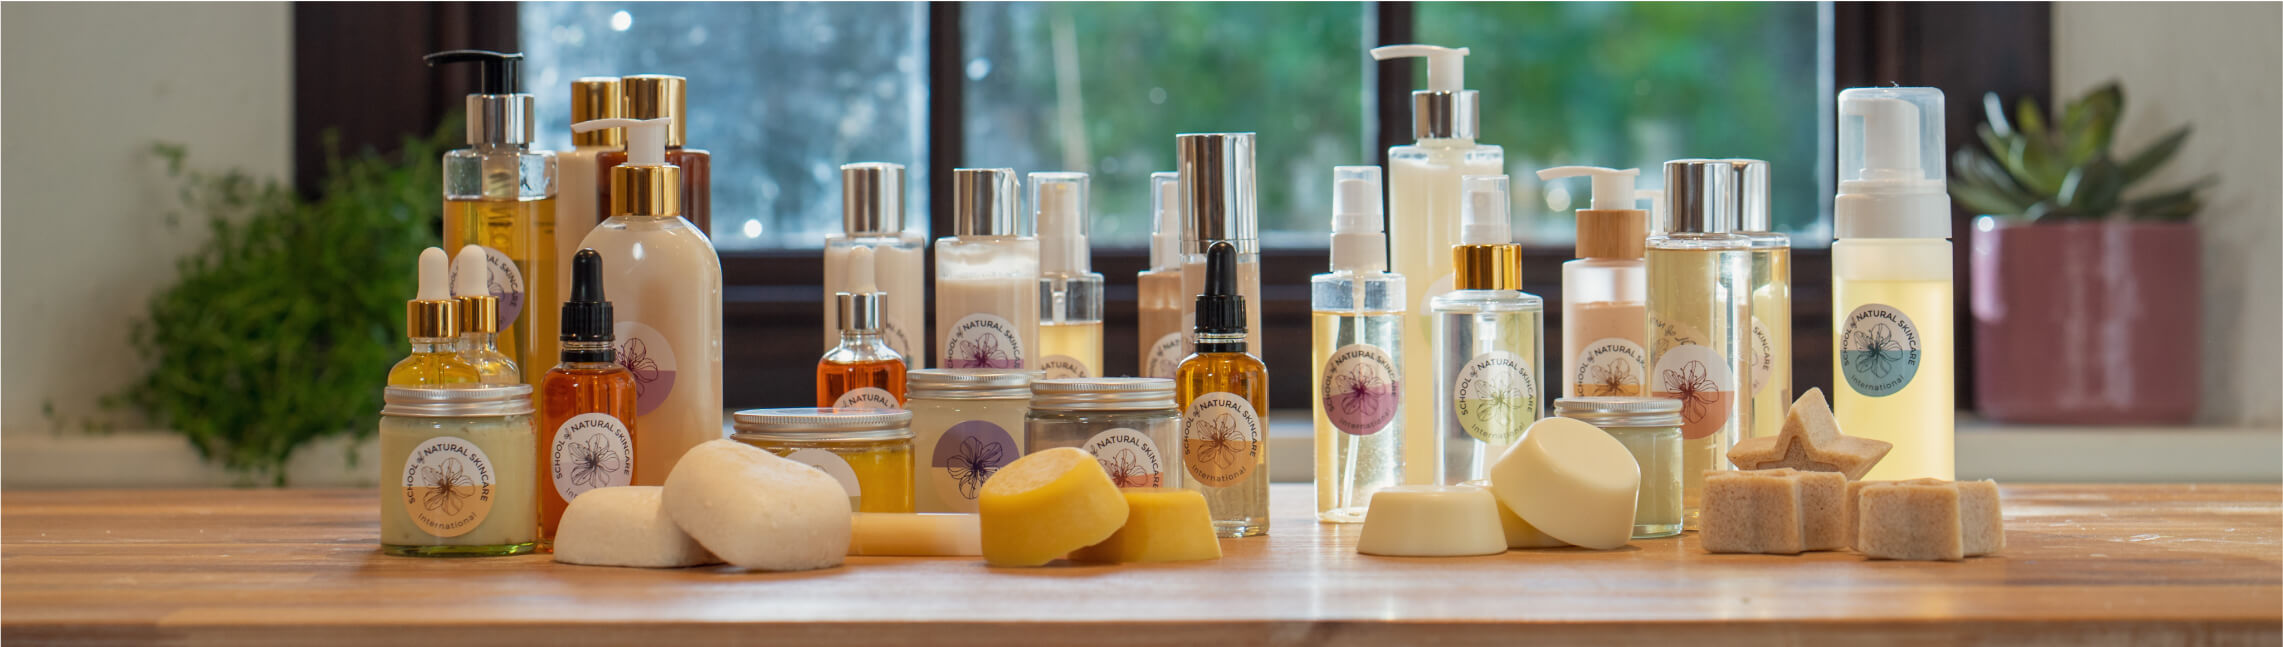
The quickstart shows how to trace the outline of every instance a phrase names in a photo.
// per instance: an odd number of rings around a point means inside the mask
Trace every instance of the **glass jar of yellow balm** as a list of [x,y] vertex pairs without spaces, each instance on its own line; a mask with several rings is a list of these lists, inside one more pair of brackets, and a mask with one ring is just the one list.
[[530,553],[538,547],[537,445],[530,385],[437,387],[386,387],[379,426],[381,515],[380,539],[384,553],[409,556],[491,556]]
[[1180,412],[1174,405],[1175,385],[1169,378],[1076,378],[1039,380],[1031,384],[1032,395],[1025,424],[1025,449],[1027,454],[1062,447],[1077,447],[1092,453],[1120,488],[1153,487],[1179,488],[1181,470],[1176,469],[1180,448]]
[[1632,538],[1641,539],[1666,537],[1678,534],[1683,530],[1681,404],[1679,400],[1653,397],[1578,397],[1558,399],[1554,404],[1556,415],[1592,424],[1614,437],[1630,451],[1640,468],[1640,487]]
[[842,408],[749,409],[735,413],[733,439],[815,467],[833,477],[847,491],[852,511],[909,513],[913,511],[913,476],[912,413],[906,410]]
[[1039,373],[1020,369],[922,369],[907,372],[907,407],[911,412],[917,475],[915,479],[915,505],[917,512],[978,512],[976,499],[982,483],[1002,467],[1023,455],[1024,418],[1030,399],[1030,383]]

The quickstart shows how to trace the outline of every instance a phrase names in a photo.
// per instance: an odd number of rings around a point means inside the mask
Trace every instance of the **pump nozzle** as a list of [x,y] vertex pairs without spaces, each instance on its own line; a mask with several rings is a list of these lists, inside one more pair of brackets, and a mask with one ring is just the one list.
[[1466,176],[1461,179],[1461,230],[1460,245],[1500,245],[1512,243],[1509,215],[1509,177],[1505,175]]
[[571,129],[577,133],[613,128],[625,128],[627,133],[627,164],[640,165],[665,165],[666,134],[671,123],[671,117],[659,117],[651,119],[612,118],[591,120],[574,124]]
[[520,92],[520,65],[523,55],[519,53],[506,53],[473,49],[440,51],[424,56],[424,60],[430,68],[445,64],[472,62],[479,64],[478,85],[480,94],[497,95],[515,94]]
[[1479,93],[1464,88],[1464,59],[1469,53],[1468,48],[1455,48],[1418,44],[1384,46],[1370,50],[1371,57],[1378,60],[1415,57],[1425,57],[1428,62],[1426,89],[1412,92],[1413,133],[1418,139],[1473,138],[1479,134]]
[[1333,271],[1384,272],[1387,264],[1383,220],[1382,182],[1380,166],[1339,166],[1334,168],[1334,190],[1330,264]]
[[624,128],[627,132],[627,161],[611,169],[609,215],[670,217],[681,215],[681,194],[680,167],[665,163],[664,153],[670,116],[648,119],[597,119],[573,124],[573,132],[587,132],[610,128]]
[[1177,269],[1182,263],[1180,241],[1183,224],[1182,195],[1178,172],[1155,172],[1151,176],[1154,225],[1151,240],[1151,268],[1156,270]]
[[1031,197],[1040,249],[1040,271],[1047,275],[1083,274],[1091,271],[1088,250],[1089,225],[1086,212],[1089,178],[1085,172],[1033,172],[1028,177],[1031,187]]
[[1634,210],[1636,197],[1634,186],[1639,173],[1637,168],[1620,170],[1601,167],[1583,166],[1563,166],[1539,170],[1536,175],[1541,179],[1549,181],[1564,178],[1586,176],[1591,178],[1591,210]]
[[1424,57],[1428,62],[1427,87],[1429,91],[1444,92],[1456,92],[1464,89],[1464,57],[1471,53],[1467,47],[1454,48],[1421,44],[1405,44],[1378,47],[1369,51],[1374,60],[1387,60],[1397,58]]
[[1838,194],[1834,202],[1835,232],[1840,238],[1947,238],[1949,234],[1949,202],[1944,181],[1943,94],[1936,88],[1880,87],[1847,89],[1838,96]]

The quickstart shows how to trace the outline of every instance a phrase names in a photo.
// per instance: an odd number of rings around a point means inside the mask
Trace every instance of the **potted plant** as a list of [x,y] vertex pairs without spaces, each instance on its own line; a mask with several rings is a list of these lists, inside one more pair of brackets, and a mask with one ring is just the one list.
[[1983,98],[1987,121],[1977,129],[1986,151],[1962,146],[1952,160],[1951,194],[1958,203],[1981,214],[1971,235],[1971,279],[1977,409],[1987,418],[2011,422],[2105,424],[2189,422],[2195,415],[2200,395],[2200,278],[2197,231],[2190,219],[2202,205],[2198,193],[2211,179],[2157,191],[2134,190],[2179,151],[2191,130],[2185,125],[2122,159],[2111,154],[2112,137],[2125,103],[2121,89],[2113,81],[2064,106],[2051,126],[2037,103],[2025,98],[2017,104],[2011,118],[1995,93]]

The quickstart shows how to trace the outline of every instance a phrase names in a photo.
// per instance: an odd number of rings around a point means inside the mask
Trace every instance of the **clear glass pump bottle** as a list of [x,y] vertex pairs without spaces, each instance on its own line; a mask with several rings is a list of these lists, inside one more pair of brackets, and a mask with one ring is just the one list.
[[1136,374],[1146,377],[1172,378],[1186,352],[1187,323],[1185,317],[1191,295],[1184,294],[1182,245],[1183,217],[1181,186],[1177,172],[1158,172],[1151,175],[1153,218],[1149,269],[1137,274],[1138,348]]
[[1029,175],[1032,204],[1040,249],[1040,279],[1038,283],[1040,364],[1045,380],[1104,376],[1102,364],[1103,328],[1102,318],[1103,276],[1091,270],[1089,244],[1089,175],[1076,172],[1034,172]]
[[1750,318],[1750,240],[1731,232],[1734,179],[1733,166],[1720,160],[1678,160],[1665,163],[1667,216],[1647,242],[1649,365],[1650,395],[1682,401],[1682,458],[1684,525],[1696,528],[1705,471],[1729,469],[1725,453],[1739,438],[1752,409],[1739,381],[1749,379],[1747,337]]
[[1895,449],[1866,475],[1865,479],[1954,478],[1955,384],[1952,255],[1944,160],[1943,94],[1936,88],[1856,88],[1839,95],[1838,193],[1835,200],[1835,241],[1831,248],[1834,309],[1834,405],[1837,422],[1850,434],[1892,442]]
[[925,238],[914,232],[906,232],[904,208],[905,167],[886,162],[860,162],[841,165],[842,232],[826,235],[824,257],[824,349],[835,347],[841,339],[837,293],[852,292],[851,278],[859,270],[850,260],[856,249],[868,249],[877,289],[882,292],[880,310],[882,339],[914,368],[924,367],[926,359],[925,302]]
[[1543,301],[1521,290],[1519,247],[1511,242],[1507,175],[1463,177],[1462,233],[1452,251],[1455,268],[1453,290],[1428,301],[1434,313],[1435,399],[1438,417],[1434,457],[1436,481],[1447,486],[1488,477],[1491,466],[1542,413],[1542,387],[1539,380],[1543,338]]
[[1634,208],[1638,199],[1656,192],[1634,190],[1638,170],[1575,166],[1544,169],[1537,174],[1544,180],[1582,176],[1592,177],[1592,204],[1576,212],[1576,259],[1562,264],[1563,363],[1556,377],[1562,382],[1562,397],[1619,397],[1644,395],[1646,388],[1646,273],[1643,258],[1647,229],[1647,212]]
[[498,300],[496,329],[501,335],[496,346],[525,372],[517,381],[532,383],[555,359],[559,292],[556,232],[557,160],[553,151],[534,151],[534,96],[520,92],[521,55],[475,50],[454,50],[427,55],[429,66],[472,62],[479,67],[479,92],[466,97],[468,147],[450,151],[443,156],[444,248],[456,250],[472,244],[482,246],[492,269],[492,291]]
[[1197,322],[1193,340],[1196,352],[1184,359],[1176,374],[1176,404],[1182,413],[1182,450],[1186,486],[1204,493],[1218,537],[1242,537],[1266,534],[1269,522],[1267,425],[1262,413],[1268,411],[1268,374],[1264,363],[1246,350],[1246,303],[1237,286],[1237,246],[1227,241],[1216,241],[1206,249],[1208,281],[1197,299]]
[[497,320],[498,300],[491,292],[488,256],[478,245],[466,245],[453,260],[452,278],[454,297],[458,302],[460,329],[458,354],[477,369],[482,384],[521,384],[521,372],[513,360],[497,349]]
[[1743,437],[1774,436],[1780,432],[1793,399],[1790,276],[1791,246],[1789,236],[1773,232],[1769,187],[1770,169],[1767,161],[1729,158],[1736,180],[1734,215],[1736,234],[1750,240],[1751,274],[1748,285],[1751,315],[1747,338],[1749,383],[1752,405],[1749,424],[1743,428]]
[[1362,523],[1371,495],[1381,489],[1402,483],[1405,457],[1401,405],[1404,386],[1402,370],[1405,295],[1402,276],[1387,272],[1380,170],[1377,166],[1343,166],[1335,168],[1330,270],[1311,279],[1313,399],[1315,441],[1317,517],[1323,522]]
[[935,301],[939,368],[1037,369],[1039,365],[1039,241],[1025,230],[1017,216],[1019,199],[1012,169],[963,168],[953,170],[954,202],[953,235],[936,241]]

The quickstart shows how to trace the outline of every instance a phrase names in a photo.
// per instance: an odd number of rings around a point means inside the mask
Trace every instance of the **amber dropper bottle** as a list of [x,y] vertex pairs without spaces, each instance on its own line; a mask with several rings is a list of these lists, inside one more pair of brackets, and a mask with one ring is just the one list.
[[538,472],[541,542],[550,551],[552,538],[568,503],[583,492],[602,487],[623,486],[633,482],[637,388],[633,375],[616,360],[613,305],[605,299],[601,255],[593,249],[581,249],[574,255],[569,299],[561,306],[560,363],[546,373],[539,388],[540,399],[539,454],[545,460]]
[[458,355],[459,336],[458,303],[448,292],[448,257],[441,248],[431,247],[423,251],[419,260],[419,286],[415,299],[407,302],[407,330],[411,345],[411,353],[390,370],[387,385],[416,387],[479,382],[478,370]]
[[1237,249],[1229,241],[1215,241],[1207,248],[1204,292],[1196,298],[1196,320],[1193,337],[1195,352],[1183,360],[1176,372],[1176,402],[1182,412],[1182,451],[1188,486],[1204,493],[1218,537],[1240,537],[1266,534],[1269,521],[1266,427],[1261,413],[1267,411],[1268,375],[1263,361],[1247,352],[1246,305],[1237,288]]
[[817,407],[896,409],[903,408],[907,367],[905,360],[886,343],[881,333],[881,310],[884,293],[877,291],[872,247],[856,246],[848,252],[849,284],[851,291],[835,293],[840,342],[820,359],[816,369]]
[[462,357],[477,369],[480,383],[488,384],[522,384],[521,371],[514,361],[497,348],[499,300],[490,290],[490,272],[487,254],[480,245],[463,246],[453,261],[452,281],[454,297],[458,302],[460,335],[458,351]]

